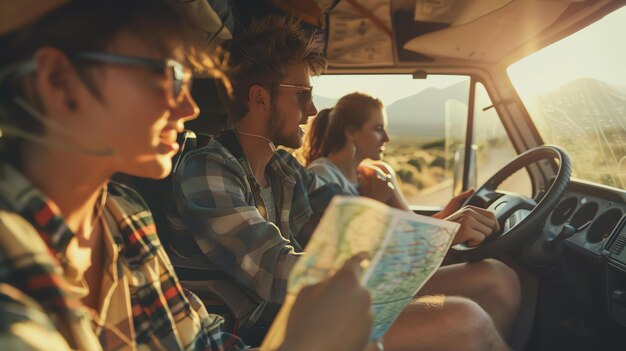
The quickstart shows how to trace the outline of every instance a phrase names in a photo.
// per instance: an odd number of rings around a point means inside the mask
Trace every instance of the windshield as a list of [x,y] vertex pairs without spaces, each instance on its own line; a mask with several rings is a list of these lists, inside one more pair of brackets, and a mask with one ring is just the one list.
[[626,6],[594,24],[510,66],[507,71],[511,80],[545,142],[563,147],[573,159],[573,175],[578,178],[619,188],[626,189],[626,71],[624,67],[626,60],[626,46],[623,41],[626,30]]
[[383,102],[388,119],[388,132],[390,140],[386,145],[384,153],[384,161],[390,164],[396,172],[402,192],[411,205],[445,205],[452,196],[452,164],[455,151],[463,148],[464,142],[470,80],[468,76],[443,75],[430,75],[425,79],[415,79],[409,74],[403,75],[328,75],[312,78],[312,84],[316,87],[313,99],[318,110],[334,106],[338,99],[347,94],[357,91],[379,98]]

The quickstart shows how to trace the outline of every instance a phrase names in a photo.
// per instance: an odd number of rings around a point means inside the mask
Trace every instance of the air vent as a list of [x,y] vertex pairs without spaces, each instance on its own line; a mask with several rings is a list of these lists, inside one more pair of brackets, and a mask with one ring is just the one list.
[[611,260],[618,262],[622,265],[626,266],[626,215],[621,220],[617,227],[617,234],[612,241],[608,246],[609,256]]
[[624,249],[626,245],[626,233],[622,232],[616,239],[611,246],[610,251],[613,254],[617,255],[621,254]]

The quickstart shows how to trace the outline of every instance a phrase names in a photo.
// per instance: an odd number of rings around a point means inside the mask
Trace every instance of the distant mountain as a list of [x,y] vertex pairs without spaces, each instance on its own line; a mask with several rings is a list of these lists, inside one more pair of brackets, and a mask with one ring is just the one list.
[[541,131],[547,141],[565,148],[576,162],[572,164],[577,177],[621,188],[626,187],[626,179],[623,174],[622,160],[626,153],[626,131],[624,127],[626,123],[626,90],[622,87],[615,86],[593,78],[581,78],[572,81],[550,92],[539,97],[537,122],[541,122]]
[[468,82],[461,82],[443,89],[433,88],[428,88],[416,94],[397,101],[388,106],[386,110],[388,115],[389,129],[390,134],[402,136],[415,136],[422,137],[443,136],[445,133],[445,117],[446,101],[452,99],[467,105],[468,95]]
[[[445,116],[446,102],[449,100],[455,100],[460,103],[467,105],[468,93],[468,82],[461,82],[443,89],[433,88],[428,88],[418,93],[397,101],[386,107],[389,125],[389,131],[391,135],[426,137],[443,136],[445,132]],[[335,104],[338,99],[321,96],[317,95],[313,95],[313,100],[318,110],[331,107]]]
[[626,88],[615,86],[596,79],[587,77],[573,80],[550,92],[540,96],[538,100],[539,109],[546,119],[547,123],[556,130],[561,130],[561,125],[574,126],[580,131],[593,130],[594,125],[601,125],[605,129],[611,127],[622,129],[626,110]]
[[330,98],[322,96],[319,96],[314,94],[313,97],[313,101],[318,111],[323,110],[321,109],[329,108],[333,107],[338,99],[336,98]]
[[616,90],[622,90],[623,92],[624,87],[617,87],[609,84],[605,82],[594,78],[586,77],[576,79],[572,80],[549,92],[541,95],[542,98],[552,99],[558,97],[558,95],[566,94],[570,93],[583,91]]
[[[626,111],[626,89],[592,78],[580,78],[571,81],[547,93],[540,95],[537,104],[540,112],[548,127],[555,132],[554,137],[565,136],[570,137],[587,135],[597,136],[601,128],[605,132],[610,129],[623,131],[624,115]],[[570,134],[564,133],[567,128]]]

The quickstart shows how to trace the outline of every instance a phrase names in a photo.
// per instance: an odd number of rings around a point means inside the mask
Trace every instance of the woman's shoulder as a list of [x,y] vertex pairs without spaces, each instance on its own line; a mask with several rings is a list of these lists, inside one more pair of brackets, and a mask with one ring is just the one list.
[[348,193],[354,195],[359,195],[356,184],[351,183],[335,165],[327,158],[322,157],[317,159],[310,163],[307,167],[328,183],[333,183],[338,184]]
[[338,171],[338,170],[334,164],[329,159],[324,157],[321,157],[314,160],[307,165],[307,168],[312,170],[315,171],[319,171],[334,172]]
[[323,178],[329,178],[329,180],[334,180],[332,181],[337,182],[341,177],[340,171],[336,167],[329,159],[322,157],[310,162],[307,166],[307,168]]

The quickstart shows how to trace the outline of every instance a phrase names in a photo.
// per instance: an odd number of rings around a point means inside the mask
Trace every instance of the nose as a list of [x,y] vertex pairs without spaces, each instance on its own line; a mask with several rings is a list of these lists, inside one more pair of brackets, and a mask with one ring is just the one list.
[[177,127],[176,129],[180,131],[184,130],[184,122],[197,118],[200,112],[200,110],[187,88],[182,88],[184,89],[183,96],[183,100],[176,107],[172,109],[172,115],[171,119],[176,120]]
[[386,128],[383,132],[383,138],[382,142],[385,143],[389,142],[390,141]]
[[318,111],[313,101],[311,99],[311,102],[308,111],[306,111],[308,117],[309,116],[313,116],[317,115]]

